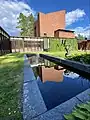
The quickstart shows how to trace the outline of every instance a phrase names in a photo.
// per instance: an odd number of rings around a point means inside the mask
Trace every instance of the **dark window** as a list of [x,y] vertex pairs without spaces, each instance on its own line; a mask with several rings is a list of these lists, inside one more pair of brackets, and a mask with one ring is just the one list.
[[34,32],[35,38],[36,36],[36,27],[35,25]]
[[45,32],[44,34],[45,38],[47,35]]

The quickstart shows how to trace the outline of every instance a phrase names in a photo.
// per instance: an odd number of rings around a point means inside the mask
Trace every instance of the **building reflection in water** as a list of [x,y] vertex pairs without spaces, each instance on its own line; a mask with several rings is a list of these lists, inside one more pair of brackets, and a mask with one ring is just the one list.
[[61,82],[63,81],[63,77],[64,69],[62,67],[55,65],[53,66],[38,66],[38,72],[40,79],[41,77],[42,82],[50,81]]
[[31,65],[32,68],[36,77],[38,77],[39,76],[43,83],[44,82],[49,81],[62,82],[63,80],[63,74],[65,69],[64,68],[53,63],[45,59],[39,58],[36,56],[31,57],[29,58]]

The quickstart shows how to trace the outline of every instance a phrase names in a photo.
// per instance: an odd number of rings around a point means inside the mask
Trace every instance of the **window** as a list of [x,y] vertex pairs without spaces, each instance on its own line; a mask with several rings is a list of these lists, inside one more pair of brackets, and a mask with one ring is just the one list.
[[44,34],[45,38],[47,35],[45,32]]

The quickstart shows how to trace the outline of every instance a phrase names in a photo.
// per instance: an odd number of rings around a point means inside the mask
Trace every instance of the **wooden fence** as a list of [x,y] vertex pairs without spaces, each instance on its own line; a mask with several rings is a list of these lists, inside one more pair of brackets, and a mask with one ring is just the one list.
[[0,55],[7,54],[5,53],[10,53],[11,51],[11,46],[10,37],[6,31],[1,27],[0,28]]
[[49,39],[45,40],[44,38],[37,38],[23,37],[12,37],[10,38],[11,44],[12,52],[26,52],[39,51],[43,51],[46,47],[48,50],[48,43],[49,45],[48,40]]
[[81,50],[90,50],[90,40],[82,40],[78,42],[78,49]]

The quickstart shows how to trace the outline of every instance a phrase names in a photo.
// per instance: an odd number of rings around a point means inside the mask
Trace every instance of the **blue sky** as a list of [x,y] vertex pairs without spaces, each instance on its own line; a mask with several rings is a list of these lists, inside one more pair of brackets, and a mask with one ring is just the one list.
[[71,25],[66,28],[72,28],[72,27],[74,28],[80,26],[85,27],[86,25],[87,27],[90,21],[90,0],[38,0],[36,3],[36,0],[26,0],[26,3],[30,5],[36,12],[39,12],[40,11],[45,13],[52,12],[65,9],[67,14],[67,12],[69,12],[73,11],[77,9],[85,10],[83,11],[87,14],[84,16],[82,17],[84,18],[80,18],[79,21],[78,21]]
[[78,8],[80,9],[84,9],[88,16],[89,15],[90,17],[89,12],[90,6],[89,8],[90,4],[90,0],[38,0],[36,3],[36,0],[25,0],[27,4],[29,4],[34,10],[38,12],[41,11],[45,13],[54,11],[63,10],[61,9],[66,9],[67,12],[69,12]]
[[66,29],[70,29],[75,31],[77,33],[75,34],[80,33],[81,35],[88,36],[89,36],[90,32],[90,0],[0,0],[0,16],[1,16],[0,20],[0,24],[3,28],[7,30],[10,35],[19,35],[19,29],[16,29],[17,23],[17,17],[19,16],[20,12],[24,13],[26,15],[30,15],[28,14],[33,13],[34,15],[38,12],[49,13],[47,12],[52,12],[60,10],[66,10]]

